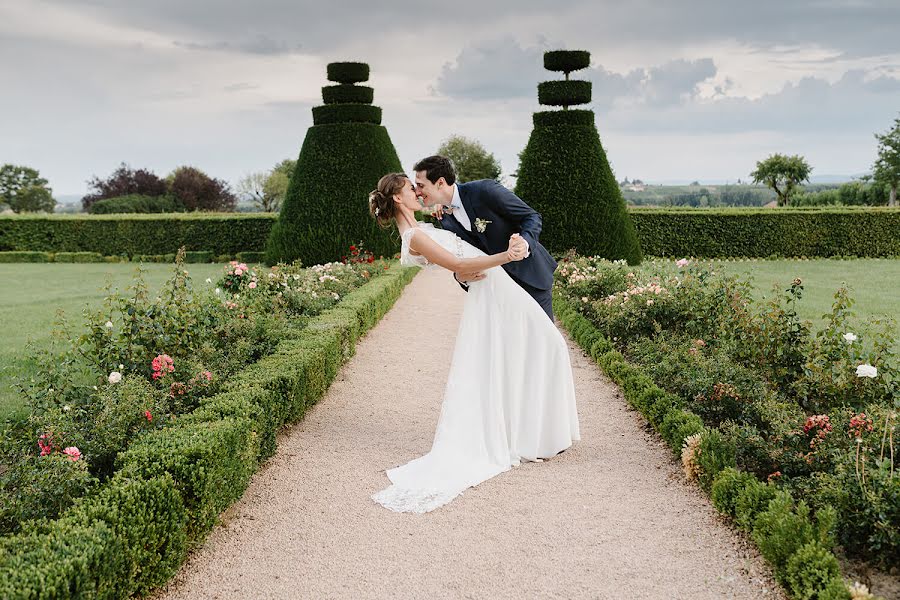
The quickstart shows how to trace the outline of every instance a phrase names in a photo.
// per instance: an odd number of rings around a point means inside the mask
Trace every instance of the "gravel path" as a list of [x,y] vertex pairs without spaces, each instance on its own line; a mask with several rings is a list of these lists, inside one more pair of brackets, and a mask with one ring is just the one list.
[[304,420],[280,436],[278,453],[256,474],[243,498],[228,510],[203,547],[193,553],[174,580],[156,598],[657,598],[662,599],[783,598],[766,565],[750,545],[723,522],[707,499],[693,485],[687,484],[664,444],[625,403],[617,389],[579,349],[570,343],[583,439],[566,452],[545,463],[527,463],[467,491],[449,505],[426,515],[396,514],[373,503],[368,496],[389,484],[383,470],[421,455],[430,448],[464,295],[446,272],[421,272],[385,319],[369,333],[323,399]]

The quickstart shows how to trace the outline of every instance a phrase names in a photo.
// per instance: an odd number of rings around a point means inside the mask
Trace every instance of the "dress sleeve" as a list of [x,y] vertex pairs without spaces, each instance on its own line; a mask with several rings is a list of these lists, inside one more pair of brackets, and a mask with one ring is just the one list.
[[401,250],[401,257],[400,262],[402,266],[415,266],[426,267],[430,264],[424,256],[418,255],[412,255],[410,251],[410,242],[412,237],[416,230],[415,228],[408,228],[402,235],[401,239],[402,243]]

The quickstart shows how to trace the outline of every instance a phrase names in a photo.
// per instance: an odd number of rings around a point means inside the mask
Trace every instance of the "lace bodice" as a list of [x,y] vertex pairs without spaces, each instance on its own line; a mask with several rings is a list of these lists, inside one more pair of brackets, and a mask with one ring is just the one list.
[[418,227],[409,227],[401,236],[402,243],[401,250],[401,265],[410,266],[435,267],[424,256],[411,254],[409,245],[411,239],[416,231],[425,233],[445,249],[458,257],[463,258],[467,256],[466,247],[472,248],[452,232],[435,228],[431,223],[418,223]]

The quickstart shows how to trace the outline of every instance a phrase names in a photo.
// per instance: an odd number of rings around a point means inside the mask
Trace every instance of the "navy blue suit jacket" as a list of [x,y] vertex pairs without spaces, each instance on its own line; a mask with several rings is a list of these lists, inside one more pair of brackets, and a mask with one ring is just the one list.
[[[467,231],[452,215],[445,214],[439,222],[442,228],[453,232],[487,254],[507,251],[510,236],[517,232],[528,242],[530,254],[525,260],[508,263],[502,266],[514,280],[538,290],[550,290],[553,283],[553,275],[557,263],[539,241],[542,224],[541,216],[513,193],[495,180],[479,180],[465,183],[457,183],[461,201],[472,225],[472,232]],[[482,234],[476,227],[476,219],[488,221]]]

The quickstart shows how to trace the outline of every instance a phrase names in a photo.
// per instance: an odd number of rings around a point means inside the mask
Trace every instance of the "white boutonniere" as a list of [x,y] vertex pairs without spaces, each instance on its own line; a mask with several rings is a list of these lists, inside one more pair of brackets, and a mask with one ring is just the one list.
[[486,229],[488,224],[492,223],[492,221],[479,218],[476,218],[475,222],[475,226],[476,230],[480,233],[484,233]]

